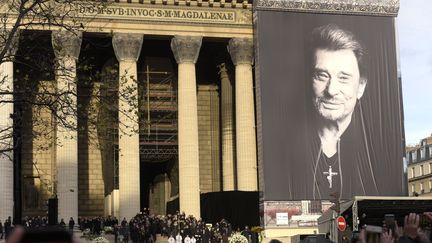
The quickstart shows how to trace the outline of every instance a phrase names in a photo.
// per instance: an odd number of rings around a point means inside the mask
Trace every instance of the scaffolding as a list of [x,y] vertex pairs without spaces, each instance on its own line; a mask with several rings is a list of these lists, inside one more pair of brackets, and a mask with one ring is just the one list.
[[[177,126],[177,97],[175,77],[172,72],[158,71],[152,71],[147,64],[145,72],[139,72],[139,76],[145,78],[139,84],[139,114],[139,130],[140,152],[140,158],[141,162],[151,163],[164,162],[172,159],[178,157],[177,136],[178,131]],[[115,119],[109,122],[113,125],[107,131],[107,136],[111,139],[113,164],[113,182],[114,189],[119,189],[119,159],[118,136],[118,120]],[[113,93],[117,91],[111,87],[106,92],[108,97],[115,97]]]
[[146,70],[142,73],[144,77],[140,105],[140,112],[142,115],[140,121],[140,157],[142,162],[163,162],[171,159],[177,157],[178,152],[177,133],[178,135],[177,120],[177,93],[175,89],[175,78],[173,72],[153,71],[147,64]]

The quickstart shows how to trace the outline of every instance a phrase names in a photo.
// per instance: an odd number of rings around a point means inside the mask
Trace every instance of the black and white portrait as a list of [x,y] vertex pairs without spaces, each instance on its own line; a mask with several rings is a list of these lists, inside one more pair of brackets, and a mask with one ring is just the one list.
[[262,11],[258,17],[258,47],[257,56],[259,65],[257,75],[260,115],[258,121],[262,138],[261,158],[260,165],[263,169],[260,177],[264,200],[286,200],[329,199],[334,198],[349,199],[355,196],[367,195],[372,196],[379,195],[398,196],[404,193],[402,176],[403,140],[400,81],[397,72],[397,56],[394,23],[394,19],[369,16],[334,15]]
[[[308,130],[313,133],[311,141],[313,145],[313,150],[317,153],[314,165],[314,175],[313,198],[322,198],[322,193],[326,195],[337,194],[343,191],[343,172],[348,172],[353,165],[343,164],[341,159],[346,157],[345,153],[356,153],[351,149],[344,147],[344,151],[341,150],[341,142],[346,146],[344,141],[353,128],[351,124],[354,111],[364,93],[367,83],[367,77],[365,77],[364,62],[366,52],[364,48],[352,33],[333,24],[318,27],[312,31],[310,60],[312,69],[310,80],[305,80],[311,84],[311,96],[314,112],[310,120],[312,125]],[[359,185],[363,187],[366,176],[376,187],[372,168],[368,161],[366,165],[370,170],[363,172],[359,169],[358,177]],[[360,190],[366,191],[365,187]],[[358,176],[352,174],[348,176]]]

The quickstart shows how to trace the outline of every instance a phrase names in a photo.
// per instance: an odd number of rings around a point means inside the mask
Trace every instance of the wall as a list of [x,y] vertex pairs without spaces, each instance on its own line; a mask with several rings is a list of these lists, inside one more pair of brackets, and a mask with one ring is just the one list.
[[218,87],[215,85],[198,85],[198,115],[199,137],[199,148],[200,170],[200,185],[201,193],[220,191],[221,189],[220,168],[221,170],[220,161],[220,134],[219,103]]
[[[55,154],[55,121],[51,111],[45,106],[36,106],[30,107],[27,103],[23,108],[22,152],[22,158],[21,163],[22,169],[21,173],[22,179],[22,207],[24,216],[41,215],[45,215],[47,208],[47,200],[52,197],[55,190],[56,173]],[[40,81],[38,85],[38,91],[31,99],[36,102],[46,103],[47,98],[46,94],[55,90],[55,83],[52,81]]]

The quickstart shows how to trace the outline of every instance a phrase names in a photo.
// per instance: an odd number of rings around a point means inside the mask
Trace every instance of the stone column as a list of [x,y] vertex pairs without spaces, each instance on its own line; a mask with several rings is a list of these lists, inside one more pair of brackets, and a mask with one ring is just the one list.
[[222,63],[219,67],[220,71],[219,72],[221,80],[221,115],[222,137],[222,171],[223,191],[231,191],[235,189],[235,185],[234,180],[235,176],[234,163],[234,153],[233,122],[233,110],[232,89],[232,85],[228,75],[227,69],[225,63]]
[[175,36],[171,42],[171,48],[178,65],[178,138],[179,160],[179,190],[180,210],[187,215],[192,215],[200,219],[200,194],[199,153],[197,99],[196,77],[195,64],[197,60],[202,41],[202,37],[182,36]]
[[255,122],[254,99],[253,74],[252,72],[253,56],[253,43],[252,39],[246,38],[234,38],[229,41],[228,50],[235,65],[235,83],[236,139],[237,165],[237,170],[238,190],[243,191],[258,191],[257,180],[257,164],[256,141]]
[[76,70],[76,63],[79,56],[82,39],[82,32],[75,33],[67,31],[52,31],[52,43],[56,59],[56,76],[58,100],[57,107],[57,116],[62,118],[62,121],[57,120],[56,139],[57,188],[58,204],[58,216],[59,220],[62,218],[67,222],[71,216],[76,221],[78,217],[78,145],[77,140],[78,136],[77,127],[77,93]]
[[123,219],[124,218],[120,218],[120,208],[119,203],[120,205],[119,193],[119,189],[114,189],[111,194],[112,206],[111,205],[112,213],[111,215],[115,217],[120,220],[121,219]]
[[112,42],[116,57],[119,62],[119,109],[118,113],[119,117],[119,199],[120,221],[125,217],[128,221],[140,211],[140,166],[138,110],[138,88],[137,61],[141,52],[143,38],[143,34],[115,33],[113,37]]
[[100,96],[101,82],[93,82],[93,86],[90,95],[89,102],[85,110],[87,118],[87,137],[84,133],[80,141],[80,152],[81,158],[79,166],[79,211],[81,215],[102,215],[104,211],[104,181],[102,169],[102,157],[101,146],[99,142],[98,129],[97,125],[99,120],[98,118],[100,106]]
[[108,195],[104,197],[104,216],[106,217],[110,215],[113,215],[112,210],[112,203],[111,194],[108,194]]
[[[13,197],[14,187],[13,181],[14,177],[13,164],[13,120],[12,116],[14,112],[14,106],[13,102],[2,102],[0,105],[0,136],[4,138],[0,145],[0,149],[9,149],[11,151],[0,154],[0,219],[4,220],[13,215],[14,203]],[[12,44],[8,49],[8,51],[5,56],[6,59],[0,61],[0,92],[10,93],[8,94],[0,95],[0,101],[13,101],[13,77],[14,73],[13,64],[13,59],[18,47],[19,38],[18,33],[13,38]],[[0,52],[5,47],[0,45],[0,46]]]

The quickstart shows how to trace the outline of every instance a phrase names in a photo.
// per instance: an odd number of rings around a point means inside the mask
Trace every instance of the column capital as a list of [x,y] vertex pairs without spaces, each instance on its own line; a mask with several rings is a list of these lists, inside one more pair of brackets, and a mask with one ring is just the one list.
[[140,55],[144,36],[142,34],[130,33],[114,33],[112,40],[112,43],[115,54],[118,61],[132,61],[137,62]]
[[82,39],[82,32],[76,32],[61,30],[52,31],[52,44],[54,51],[54,53],[57,59],[68,58],[73,58],[75,61],[78,60],[81,47]]
[[229,41],[228,47],[228,51],[234,64],[234,65],[243,64],[247,64],[252,65],[254,60],[254,49],[253,40],[250,38],[234,38]]
[[202,37],[200,36],[176,36],[172,38],[171,43],[171,48],[177,63],[179,64],[182,63],[193,63],[195,64],[198,58],[200,50],[202,43]]

